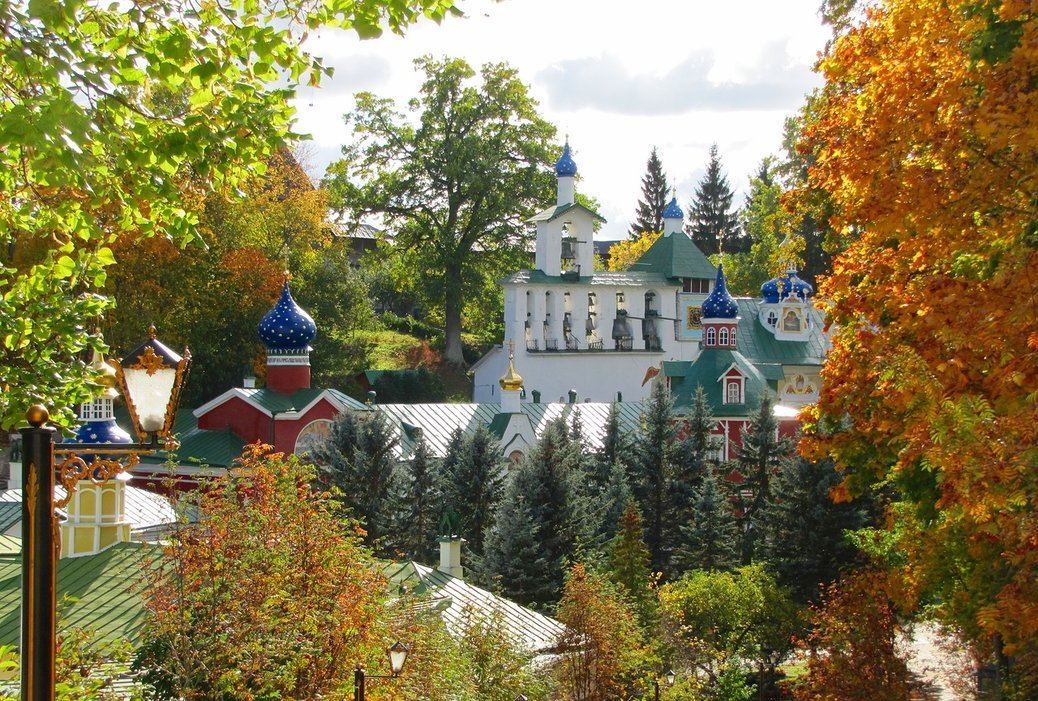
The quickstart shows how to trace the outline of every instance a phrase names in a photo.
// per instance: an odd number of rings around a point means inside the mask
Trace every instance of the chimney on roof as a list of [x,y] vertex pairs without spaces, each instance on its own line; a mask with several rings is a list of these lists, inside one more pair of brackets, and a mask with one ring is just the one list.
[[438,567],[435,569],[458,579],[463,579],[464,571],[461,562],[461,547],[465,540],[459,536],[442,536],[437,539],[440,546],[440,559]]
[[541,400],[541,392],[538,390],[532,390],[532,400],[534,404],[539,404]]
[[461,547],[465,541],[458,533],[460,520],[458,514],[452,510],[448,510],[442,515],[438,530],[441,535],[437,538],[440,548],[440,560],[436,570],[462,580],[464,572],[461,562]]
[[574,389],[570,389],[568,392],[568,403],[575,403],[577,396],[577,391]]

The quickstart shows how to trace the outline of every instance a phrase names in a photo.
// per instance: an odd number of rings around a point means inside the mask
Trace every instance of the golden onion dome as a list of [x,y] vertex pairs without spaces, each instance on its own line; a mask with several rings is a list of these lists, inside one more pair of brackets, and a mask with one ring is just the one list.
[[514,365],[514,344],[510,340],[509,345],[509,362],[505,375],[500,378],[499,383],[502,389],[506,391],[518,391],[522,389],[523,379],[516,371]]

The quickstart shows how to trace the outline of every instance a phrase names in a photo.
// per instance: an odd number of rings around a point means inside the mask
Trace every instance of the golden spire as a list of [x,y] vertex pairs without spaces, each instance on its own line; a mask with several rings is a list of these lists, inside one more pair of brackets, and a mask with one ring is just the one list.
[[118,396],[117,386],[118,382],[116,371],[111,364],[107,362],[99,351],[94,350],[91,366],[98,376],[98,382],[104,389],[101,397],[112,399]]
[[513,363],[514,357],[514,341],[509,340],[508,344],[509,350],[509,362],[505,375],[500,378],[499,383],[502,389],[506,391],[518,391],[522,389],[523,379],[516,371]]

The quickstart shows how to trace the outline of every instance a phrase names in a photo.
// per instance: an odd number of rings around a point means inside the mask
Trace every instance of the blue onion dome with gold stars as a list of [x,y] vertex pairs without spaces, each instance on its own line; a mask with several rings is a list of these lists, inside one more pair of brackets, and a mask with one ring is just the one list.
[[735,319],[738,314],[738,305],[736,301],[728,292],[723,271],[723,265],[718,265],[716,281],[714,288],[702,304],[702,318],[707,319]]
[[562,155],[555,165],[555,170],[557,177],[571,177],[576,175],[577,171],[577,166],[571,155],[570,147],[567,139]]
[[792,294],[804,302],[814,293],[811,285],[797,276],[795,271],[789,271],[783,275],[765,282],[760,289],[764,303],[776,304],[782,299],[787,298]]
[[683,213],[677,202],[676,197],[672,197],[670,202],[665,209],[663,213],[663,219],[683,219]]
[[269,351],[282,353],[305,352],[309,350],[309,345],[316,336],[316,325],[312,317],[295,302],[290,291],[288,274],[286,272],[282,293],[274,307],[263,317],[258,326],[258,334]]

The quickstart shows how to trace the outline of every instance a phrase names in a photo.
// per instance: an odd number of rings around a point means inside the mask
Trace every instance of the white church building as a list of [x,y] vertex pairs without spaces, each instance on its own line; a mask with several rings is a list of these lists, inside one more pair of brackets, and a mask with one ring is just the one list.
[[683,231],[683,213],[674,198],[664,213],[664,233],[630,270],[621,272],[594,272],[593,232],[596,221],[604,221],[600,215],[575,201],[576,166],[567,143],[555,168],[558,186],[557,203],[531,218],[536,227],[535,269],[521,271],[502,281],[504,292],[505,340],[474,365],[473,402],[484,403],[500,401],[498,380],[508,367],[508,343],[514,342],[516,363],[524,376],[524,402],[564,400],[574,390],[579,401],[608,402],[618,399],[637,400],[649,396],[652,378],[663,366],[663,361],[693,361],[698,357],[703,336],[701,305],[715,284],[716,269]]

